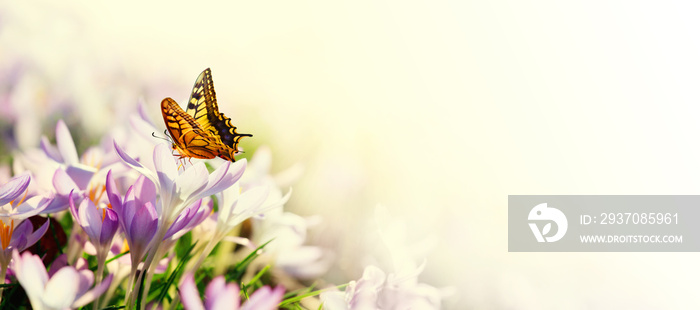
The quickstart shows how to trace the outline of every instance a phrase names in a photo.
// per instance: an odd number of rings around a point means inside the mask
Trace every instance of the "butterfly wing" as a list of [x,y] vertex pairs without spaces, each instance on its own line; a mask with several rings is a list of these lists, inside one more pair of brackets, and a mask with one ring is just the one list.
[[190,115],[183,111],[177,103],[172,98],[165,98],[161,104],[163,118],[167,129],[173,141],[173,148],[179,152],[181,157],[191,157],[207,159],[213,158],[217,156],[228,155],[229,151],[225,149],[225,145],[218,138],[213,136],[207,131],[202,129],[197,121]]
[[[202,129],[207,130],[211,129],[211,123],[209,120],[207,100],[214,100],[213,107],[218,110],[218,106],[216,103],[216,97],[214,92],[213,83],[211,76],[211,72],[209,68],[207,68],[198,76],[193,87],[186,111],[195,121],[199,123]],[[212,92],[211,94],[207,94],[208,90]]]
[[212,78],[211,70],[207,68],[200,74],[195,82],[187,109],[187,113],[193,117],[201,126],[201,128],[208,131],[213,135],[217,137],[227,146],[233,149],[234,153],[238,151],[237,146],[242,137],[252,137],[252,134],[240,134],[236,132],[236,127],[232,125],[230,118],[219,112],[219,110]]

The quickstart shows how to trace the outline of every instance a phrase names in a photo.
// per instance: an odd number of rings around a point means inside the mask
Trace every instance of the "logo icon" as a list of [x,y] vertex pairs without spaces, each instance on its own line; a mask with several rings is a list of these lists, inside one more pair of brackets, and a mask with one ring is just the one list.
[[[566,233],[568,226],[568,222],[563,212],[555,208],[547,207],[547,203],[542,203],[537,205],[529,212],[528,219],[530,221],[548,221],[543,227],[541,231],[537,226],[537,224],[530,222],[529,225],[538,242],[555,242],[561,239]],[[544,237],[552,231],[552,221],[557,225],[556,231],[555,235]]]

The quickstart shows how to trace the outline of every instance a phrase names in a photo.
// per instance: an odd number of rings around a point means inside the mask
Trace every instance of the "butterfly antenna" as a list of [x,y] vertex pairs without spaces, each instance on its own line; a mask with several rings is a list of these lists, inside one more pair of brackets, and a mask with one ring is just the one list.
[[160,137],[155,135],[155,132],[152,132],[152,136],[155,138],[161,139],[170,143],[172,143],[172,138],[168,135],[167,130],[163,132],[164,133],[166,137]]

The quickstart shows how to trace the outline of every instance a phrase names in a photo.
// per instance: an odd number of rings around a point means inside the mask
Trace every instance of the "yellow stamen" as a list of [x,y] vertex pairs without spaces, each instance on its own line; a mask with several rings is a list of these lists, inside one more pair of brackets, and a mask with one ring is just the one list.
[[7,249],[9,245],[14,229],[14,220],[12,219],[9,226],[5,225],[4,221],[0,221],[0,225],[2,225],[0,228],[0,241],[3,249]]
[[24,202],[26,198],[28,193],[28,189],[26,189],[24,194],[22,198],[19,203],[15,204],[17,205],[14,204],[14,200],[11,201],[10,204],[11,205],[13,206],[20,205]]
[[89,198],[95,205],[98,205],[102,197],[106,190],[106,186],[104,185],[100,186],[96,186],[90,185],[88,190]]
[[98,157],[95,153],[95,152],[84,153],[81,162],[87,165],[88,166],[95,167],[98,171],[101,167],[102,162],[98,159]]
[[88,196],[91,201],[95,202],[95,192],[96,192],[95,188],[91,183],[88,187]]
[[127,241],[125,239],[123,242],[122,252],[121,250],[122,253],[126,252],[130,250],[130,248]]
[[[93,202],[96,207],[99,205],[99,202],[106,191],[106,185],[103,185],[98,189],[99,186],[94,186],[90,185],[88,191],[89,195],[89,199]],[[106,216],[106,210],[102,209],[102,218],[103,222]],[[106,207],[111,208],[111,204],[108,203]]]

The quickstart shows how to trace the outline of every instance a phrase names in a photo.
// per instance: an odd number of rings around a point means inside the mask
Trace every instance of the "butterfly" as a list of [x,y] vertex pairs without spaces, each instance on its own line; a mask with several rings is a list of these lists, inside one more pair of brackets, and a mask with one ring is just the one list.
[[198,77],[194,84],[190,98],[185,111],[181,108],[179,104],[171,98],[165,98],[161,103],[161,109],[166,128],[172,140],[172,148],[180,153],[180,158],[189,157],[208,159],[218,157],[231,161],[235,161],[234,155],[238,152],[238,144],[242,137],[252,137],[252,134],[240,134],[236,132],[236,127],[231,124],[231,119],[219,112],[212,78],[211,71],[208,67]]

